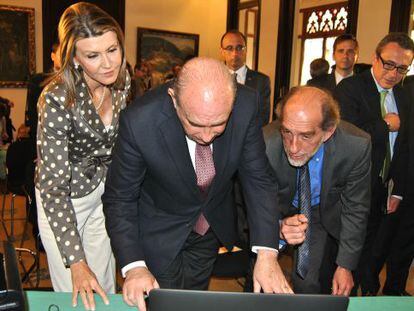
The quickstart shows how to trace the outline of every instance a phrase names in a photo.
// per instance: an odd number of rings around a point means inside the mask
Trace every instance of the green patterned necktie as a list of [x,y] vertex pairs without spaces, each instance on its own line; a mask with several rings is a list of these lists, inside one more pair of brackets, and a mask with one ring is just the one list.
[[[391,161],[391,151],[389,142],[387,139],[386,153],[382,168],[380,173],[380,177],[381,177],[384,184],[387,179]],[[384,90],[380,92],[380,96],[381,114],[383,118],[387,113],[387,112],[385,104],[385,100],[388,93],[388,91]]]

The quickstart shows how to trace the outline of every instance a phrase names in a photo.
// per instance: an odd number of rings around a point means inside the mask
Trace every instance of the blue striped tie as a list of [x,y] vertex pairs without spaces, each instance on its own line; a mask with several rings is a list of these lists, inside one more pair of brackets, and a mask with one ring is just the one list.
[[305,238],[304,242],[298,247],[298,253],[296,270],[299,276],[303,279],[305,278],[308,272],[309,268],[310,246],[311,222],[311,201],[310,178],[308,166],[307,164],[299,168],[299,176],[298,191],[299,205],[300,213],[305,215],[308,220],[308,227],[306,231]]

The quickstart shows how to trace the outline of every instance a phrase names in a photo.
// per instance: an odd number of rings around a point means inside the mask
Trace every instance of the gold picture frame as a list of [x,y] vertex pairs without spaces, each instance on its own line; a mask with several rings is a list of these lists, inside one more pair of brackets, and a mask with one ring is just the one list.
[[34,8],[0,5],[0,69],[0,87],[5,88],[22,88],[26,87],[29,76],[35,73],[36,68],[35,51],[35,21]]

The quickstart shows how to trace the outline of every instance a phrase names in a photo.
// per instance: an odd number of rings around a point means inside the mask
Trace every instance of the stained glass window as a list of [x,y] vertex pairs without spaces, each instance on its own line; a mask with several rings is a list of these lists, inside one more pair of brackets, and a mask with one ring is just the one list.
[[303,9],[300,11],[303,15],[303,26],[301,38],[302,40],[301,66],[300,79],[300,84],[305,84],[311,78],[309,70],[311,61],[317,58],[323,57],[330,63],[331,67],[334,63],[332,56],[333,50],[333,42],[337,36],[345,33],[348,22],[347,2],[342,2],[333,4]]

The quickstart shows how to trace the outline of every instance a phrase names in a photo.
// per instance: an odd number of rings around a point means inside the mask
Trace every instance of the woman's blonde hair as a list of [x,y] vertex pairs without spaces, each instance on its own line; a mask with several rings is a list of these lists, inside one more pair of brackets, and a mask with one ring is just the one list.
[[76,42],[82,39],[100,36],[109,31],[113,31],[116,34],[122,54],[122,64],[117,78],[113,85],[114,89],[125,89],[126,65],[124,41],[124,35],[118,23],[107,13],[98,7],[92,4],[84,2],[79,2],[68,7],[61,16],[58,27],[59,43],[60,45],[59,50],[61,62],[61,68],[55,75],[65,87],[67,91],[68,105],[73,105],[75,98],[75,86],[82,78],[82,71],[76,68],[74,64],[74,57],[76,53]]

